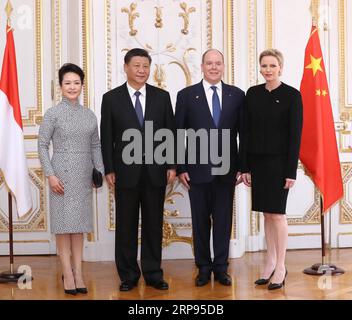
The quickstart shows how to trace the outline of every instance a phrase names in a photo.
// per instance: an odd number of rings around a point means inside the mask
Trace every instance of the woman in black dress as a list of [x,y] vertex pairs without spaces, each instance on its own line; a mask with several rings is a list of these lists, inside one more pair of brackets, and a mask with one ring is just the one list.
[[283,56],[277,49],[270,49],[262,52],[259,59],[260,65],[260,71],[266,82],[263,84],[251,87],[247,92],[245,114],[245,130],[244,139],[241,150],[242,158],[242,178],[246,186],[252,187],[252,210],[264,213],[264,224],[267,249],[266,262],[261,278],[254,283],[260,285],[267,284],[271,280],[268,290],[281,288],[285,283],[287,272],[285,265],[285,258],[288,236],[288,227],[285,214],[288,191],[295,183],[302,129],[302,102],[300,92],[294,88],[280,81],[283,65]]

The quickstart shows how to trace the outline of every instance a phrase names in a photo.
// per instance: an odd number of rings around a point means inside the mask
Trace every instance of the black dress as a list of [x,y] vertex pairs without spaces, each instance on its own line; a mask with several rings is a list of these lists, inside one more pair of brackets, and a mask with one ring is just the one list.
[[284,189],[286,178],[296,179],[296,175],[301,137],[302,125],[302,99],[299,91],[292,87],[283,83],[278,87],[270,92],[265,88],[265,84],[252,87],[248,90],[246,97],[245,118],[245,124],[243,138],[241,144],[241,164],[243,173],[250,172],[252,177],[252,210],[267,213],[278,213],[285,214],[288,190]]

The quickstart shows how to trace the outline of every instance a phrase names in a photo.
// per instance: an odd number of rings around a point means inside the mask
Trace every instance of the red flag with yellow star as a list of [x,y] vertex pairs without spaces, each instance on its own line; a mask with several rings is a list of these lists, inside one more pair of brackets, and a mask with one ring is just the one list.
[[300,154],[300,159],[311,178],[316,186],[320,191],[323,201],[323,212],[325,212],[343,196],[343,188],[339,158],[330,97],[325,69],[317,27],[313,26],[309,40],[306,48],[304,70],[300,88],[303,102],[303,127]]

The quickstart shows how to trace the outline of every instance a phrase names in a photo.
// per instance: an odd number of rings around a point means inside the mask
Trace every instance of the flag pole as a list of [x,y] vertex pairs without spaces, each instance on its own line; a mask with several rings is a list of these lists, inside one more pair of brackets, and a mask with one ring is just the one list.
[[5,283],[18,282],[19,279],[23,276],[24,276],[24,273],[16,273],[14,270],[14,260],[13,239],[13,220],[12,199],[12,195],[10,191],[8,193],[8,203],[9,213],[8,217],[9,223],[9,244],[10,266],[10,271],[1,273],[0,276],[0,283]]
[[345,273],[345,271],[335,265],[331,264],[327,264],[325,258],[326,254],[325,253],[326,246],[325,241],[325,216],[323,212],[323,201],[321,195],[320,198],[320,207],[321,229],[321,236],[322,258],[321,263],[317,263],[313,265],[309,268],[304,269],[303,273],[310,275],[320,275],[320,276],[325,274],[330,275],[341,275]]
[[[8,194],[8,208],[9,212],[8,216],[9,226],[9,245],[10,267],[10,271],[0,273],[0,283],[17,283],[19,279],[25,275],[25,273],[19,273],[15,272],[14,265],[14,261],[13,238],[13,204],[11,191],[9,189]],[[13,10],[10,0],[8,0],[5,9],[7,16],[7,25],[11,28],[11,22],[10,18]],[[32,277],[25,277],[22,281],[32,280]]]

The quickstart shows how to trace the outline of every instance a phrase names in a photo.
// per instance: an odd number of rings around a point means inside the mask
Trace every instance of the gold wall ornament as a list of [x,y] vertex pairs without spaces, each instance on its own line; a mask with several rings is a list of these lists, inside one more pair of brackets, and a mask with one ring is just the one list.
[[[167,189],[165,197],[165,204],[172,205],[174,205],[175,204],[174,197],[177,196],[184,198],[184,196],[181,192],[177,192],[175,191],[180,184],[179,180],[177,178],[172,184],[167,187]],[[167,217],[178,217],[179,215],[179,211],[177,210],[173,211],[165,209],[164,210],[164,216]]]
[[[192,237],[181,236],[177,234],[177,228],[178,226],[164,220],[163,225],[163,239],[162,246],[165,247],[169,246],[172,242],[183,242],[192,245]],[[180,192],[175,191],[179,187],[180,183],[177,178],[173,183],[167,186],[165,198],[165,204],[174,205],[175,203],[174,197],[178,196],[184,199],[184,195]],[[180,214],[178,210],[169,210],[164,208],[164,218],[172,218],[179,217]]]
[[351,192],[349,192],[349,186],[352,182],[352,162],[347,162],[349,163],[341,163],[342,175],[343,184],[344,192],[344,196],[340,201],[340,224],[351,224],[352,222],[352,201]]
[[206,4],[207,20],[207,49],[209,49],[213,48],[212,28],[212,17],[213,13],[212,8],[212,0],[207,0]]
[[187,48],[183,56],[183,60],[182,62],[178,61],[173,61],[168,64],[170,65],[174,64],[180,67],[184,73],[186,80],[186,85],[187,87],[191,85],[192,84],[192,80],[191,73],[188,66],[188,60],[187,62],[188,55],[191,51],[192,52],[197,50],[194,48]]
[[[15,232],[43,232],[47,231],[47,219],[45,201],[45,176],[41,168],[29,168],[29,174],[31,185],[35,188],[37,201],[33,204],[32,211],[17,221],[14,221],[14,225],[13,228]],[[0,209],[0,232],[8,232],[8,218],[7,214]],[[5,182],[3,178],[0,173],[0,190]],[[6,210],[8,210],[6,203]]]
[[179,17],[183,18],[184,22],[184,27],[181,31],[184,35],[188,35],[189,31],[189,26],[190,22],[189,18],[190,14],[196,12],[196,8],[194,7],[192,7],[188,8],[188,5],[184,2],[183,2],[179,4],[181,8],[184,12],[179,13]]
[[266,26],[266,47],[268,48],[272,48],[273,46],[273,0],[266,0],[265,2],[265,6]]
[[154,77],[154,82],[156,83],[157,87],[159,87],[161,89],[166,89],[166,83],[165,85],[166,78],[166,74],[164,69],[164,65],[155,64],[155,69],[153,79]]
[[193,246],[193,242],[192,237],[181,236],[177,234],[176,229],[173,225],[164,221],[163,228],[163,234],[162,247],[164,248],[175,242],[183,242]]
[[162,11],[163,7],[155,7],[156,11],[156,20],[155,27],[158,28],[162,28],[163,26],[162,15]]
[[43,58],[43,41],[42,36],[43,32],[42,28],[43,24],[42,21],[43,17],[42,10],[42,0],[35,0],[35,49],[36,71],[36,101],[37,106],[25,108],[28,112],[28,118],[22,117],[23,122],[23,126],[31,126],[40,125],[43,118],[42,114],[43,108],[43,90],[42,86],[43,80],[43,76],[42,67],[44,63]]
[[137,3],[131,3],[130,5],[130,9],[129,9],[125,7],[121,9],[121,12],[124,13],[128,14],[128,18],[130,30],[129,34],[131,35],[129,36],[136,36],[138,32],[139,31],[135,29],[134,26],[135,19],[140,17],[139,13],[137,12],[136,11],[137,7]]

